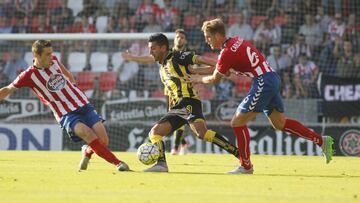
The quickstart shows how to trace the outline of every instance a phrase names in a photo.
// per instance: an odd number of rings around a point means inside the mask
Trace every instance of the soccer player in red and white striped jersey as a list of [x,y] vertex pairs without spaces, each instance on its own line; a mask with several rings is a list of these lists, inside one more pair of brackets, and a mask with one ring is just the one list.
[[57,121],[67,132],[70,138],[74,141],[84,140],[88,144],[83,149],[83,156],[80,165],[80,170],[86,170],[90,159],[94,152],[101,157],[110,163],[116,166],[119,171],[128,171],[129,167],[126,163],[119,160],[107,147],[109,139],[105,128],[102,122],[103,120],[96,112],[83,92],[77,87],[73,76],[57,58],[53,55],[53,51],[51,41],[45,40],[36,40],[32,46],[32,50],[34,57],[33,65],[28,68],[24,71],[9,85],[0,89],[0,100],[2,100],[19,88],[26,87],[31,88],[32,90],[44,104],[50,107]]
[[284,107],[280,93],[281,82],[279,77],[268,64],[263,54],[254,46],[249,42],[237,36],[226,39],[225,26],[221,19],[216,19],[204,22],[202,29],[206,41],[212,49],[222,49],[214,71],[212,75],[205,76],[199,75],[189,75],[188,81],[195,83],[204,83],[211,84],[219,82],[222,77],[230,75],[231,73],[245,76],[253,78],[252,86],[247,95],[239,105],[231,122],[231,126],[236,136],[240,159],[240,166],[229,172],[232,174],[253,174],[253,165],[250,159],[250,135],[247,127],[247,123],[255,118],[259,113],[263,112],[268,118],[270,122],[275,129],[281,130],[314,142],[316,144],[321,147],[326,158],[327,164],[331,161],[333,152],[332,147],[334,139],[329,136],[322,136],[312,131],[299,122],[295,120],[285,117],[284,111]]

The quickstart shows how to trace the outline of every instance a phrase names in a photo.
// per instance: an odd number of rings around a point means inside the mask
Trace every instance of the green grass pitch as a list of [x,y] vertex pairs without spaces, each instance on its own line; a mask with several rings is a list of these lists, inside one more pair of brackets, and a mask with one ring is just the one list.
[[79,172],[77,168],[80,157],[80,152],[0,151],[0,202],[8,203],[15,202],[51,202],[95,202],[99,203],[116,202],[138,202],[157,203],[161,202],[172,203],[210,203],[239,202],[294,203],[298,202],[311,203],[332,202],[341,203],[360,202],[360,157],[334,157],[333,161],[327,165],[323,157],[313,156],[267,156],[253,155],[252,160],[256,172],[252,175],[229,175],[224,173],[237,166],[237,160],[228,154],[191,154],[183,156],[172,156],[167,154],[170,173],[145,173],[140,171],[147,167],[138,161],[135,153],[116,152],[116,155],[128,163],[135,172],[117,172],[115,168],[95,155],[91,161],[88,170]]

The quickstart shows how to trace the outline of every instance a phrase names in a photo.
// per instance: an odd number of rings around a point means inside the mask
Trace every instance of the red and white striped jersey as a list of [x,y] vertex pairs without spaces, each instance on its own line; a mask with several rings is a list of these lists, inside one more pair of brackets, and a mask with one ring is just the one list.
[[31,88],[34,92],[44,104],[50,107],[57,121],[59,122],[62,116],[79,108],[89,103],[89,101],[85,94],[75,85],[71,83],[69,79],[63,74],[60,68],[60,64],[57,58],[53,55],[53,65],[50,66],[50,68],[40,69],[34,66],[31,66],[24,71],[14,80],[12,84],[17,88],[27,87]]
[[219,73],[225,74],[229,71],[236,74],[239,74],[250,77],[256,77],[261,75],[267,72],[275,72],[268,64],[265,57],[261,52],[256,49],[256,47],[249,42],[244,40],[240,36],[235,36],[226,40],[220,53],[216,66]]

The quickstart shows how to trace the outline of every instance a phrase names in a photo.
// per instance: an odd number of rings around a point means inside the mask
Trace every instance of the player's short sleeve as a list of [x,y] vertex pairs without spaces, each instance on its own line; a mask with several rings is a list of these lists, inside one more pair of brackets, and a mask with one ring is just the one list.
[[26,87],[30,87],[31,85],[31,73],[32,73],[30,69],[28,69],[20,73],[12,83],[14,87],[19,88]]
[[186,66],[189,65],[193,65],[195,60],[196,60],[197,55],[194,54],[196,53],[189,51],[183,51],[179,52],[174,52],[174,57],[176,60],[178,64]]
[[294,66],[294,74],[299,74],[300,70],[298,69],[300,69],[299,64],[298,64]]
[[225,49],[220,52],[220,53],[216,66],[218,72],[225,75],[231,68],[231,62],[232,60],[230,58],[229,53],[227,53],[226,49]]

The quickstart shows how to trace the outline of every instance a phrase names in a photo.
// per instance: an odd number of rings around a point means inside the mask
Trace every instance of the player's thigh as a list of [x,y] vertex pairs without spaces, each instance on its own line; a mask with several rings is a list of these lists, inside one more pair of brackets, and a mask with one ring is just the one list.
[[92,126],[92,130],[94,131],[96,135],[101,141],[105,146],[107,146],[109,142],[109,138],[105,127],[102,122],[103,121],[99,121]]
[[255,118],[258,114],[258,112],[253,112],[251,111],[247,112],[243,112],[237,111],[234,115],[231,121],[231,127],[237,127],[245,125],[250,121],[255,119]]
[[158,123],[154,125],[151,129],[149,133],[149,135],[156,135],[165,136],[171,133],[173,128],[170,122],[168,121],[165,121]]

